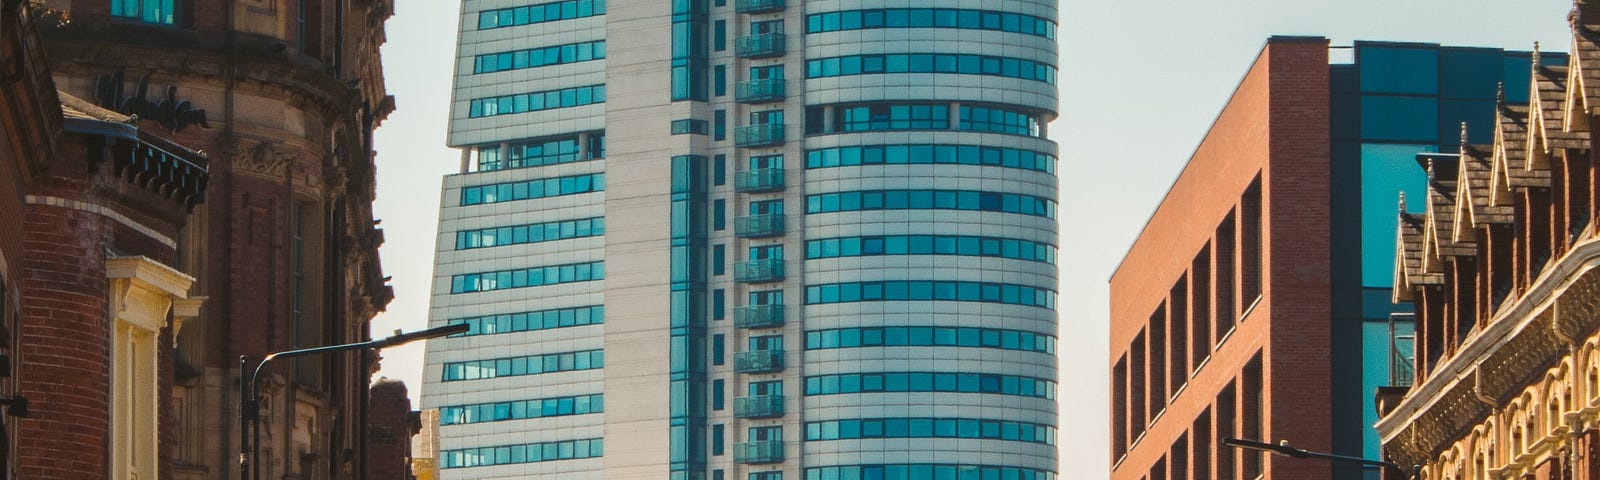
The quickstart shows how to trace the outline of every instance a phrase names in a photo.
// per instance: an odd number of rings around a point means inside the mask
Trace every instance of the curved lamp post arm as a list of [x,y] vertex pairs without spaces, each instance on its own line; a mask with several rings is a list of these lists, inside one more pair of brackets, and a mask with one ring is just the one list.
[[1302,459],[1309,458],[1379,467],[1390,468],[1403,473],[1409,479],[1416,479],[1419,469],[1415,468],[1408,469],[1392,462],[1380,460],[1374,460],[1358,457],[1313,452],[1290,446],[1286,440],[1276,444],[1236,438],[1225,438],[1222,443],[1231,447],[1269,452],[1284,456]]
[[240,355],[240,367],[241,449],[240,454],[241,480],[251,476],[259,479],[259,472],[251,469],[259,463],[259,438],[252,439],[259,433],[259,376],[268,364],[277,359],[362,349],[375,350],[426,339],[465,333],[471,328],[466,324],[454,324],[407,333],[397,333],[387,338],[362,342],[276,352],[263,357],[249,376],[245,378],[244,374],[249,357]]

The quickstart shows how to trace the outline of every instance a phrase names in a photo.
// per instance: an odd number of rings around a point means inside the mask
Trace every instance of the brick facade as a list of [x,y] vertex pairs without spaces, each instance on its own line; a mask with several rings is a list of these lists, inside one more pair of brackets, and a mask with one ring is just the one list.
[[369,454],[368,461],[369,477],[374,479],[403,480],[413,478],[411,472],[411,451],[412,437],[421,429],[418,413],[412,410],[406,386],[403,382],[380,377],[370,389],[369,438]]
[[1328,214],[1328,42],[1321,38],[1279,38],[1269,41],[1111,279],[1111,327],[1113,479],[1234,478],[1328,479],[1331,473],[1326,464],[1297,462],[1235,450],[1220,444],[1220,437],[1285,439],[1302,448],[1327,450],[1330,440]]

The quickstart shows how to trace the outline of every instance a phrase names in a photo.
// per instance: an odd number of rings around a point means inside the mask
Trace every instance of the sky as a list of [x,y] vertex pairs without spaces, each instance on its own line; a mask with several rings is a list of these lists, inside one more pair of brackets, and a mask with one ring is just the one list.
[[[1050,138],[1060,144],[1060,329],[1060,474],[1067,480],[1106,478],[1109,470],[1107,280],[1270,35],[1327,36],[1336,47],[1357,40],[1408,41],[1527,50],[1540,41],[1545,51],[1568,51],[1566,18],[1570,0],[1235,0],[1130,2],[1111,0],[1062,0],[1059,20],[1061,117],[1049,126]],[[460,153],[444,146],[459,0],[397,1],[382,53],[388,91],[397,97],[397,110],[377,129],[378,196],[373,209],[387,240],[381,250],[384,272],[393,277],[396,298],[374,322],[373,337],[426,327],[442,175],[457,171]],[[385,350],[379,375],[405,381],[414,403],[420,398],[423,346],[419,343]]]

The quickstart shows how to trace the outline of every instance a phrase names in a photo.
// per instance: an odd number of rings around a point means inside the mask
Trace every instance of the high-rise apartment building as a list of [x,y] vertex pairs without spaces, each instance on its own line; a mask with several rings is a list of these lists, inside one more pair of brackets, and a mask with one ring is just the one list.
[[1055,0],[903,2],[888,8],[851,2],[778,0],[465,1],[463,7],[448,144],[462,150],[461,173],[445,177],[430,323],[468,323],[470,333],[429,343],[423,406],[440,410],[440,478],[583,478],[675,480],[1052,479],[1056,474],[1056,150],[1044,131],[1057,112]]
[[[1374,393],[1381,387],[1410,380],[1410,305],[1391,303],[1396,231],[1394,209],[1401,192],[1423,199],[1427,176],[1416,167],[1415,154],[1452,150],[1464,139],[1483,143],[1492,138],[1497,96],[1525,102],[1529,89],[1530,53],[1418,43],[1366,42],[1331,49],[1324,38],[1276,37],[1269,40],[1111,279],[1112,479],[1376,479],[1380,472],[1355,465],[1301,460],[1232,449],[1220,443],[1225,437],[1289,443],[1308,450],[1379,459]],[[1565,63],[1564,55],[1544,54],[1545,63]]]

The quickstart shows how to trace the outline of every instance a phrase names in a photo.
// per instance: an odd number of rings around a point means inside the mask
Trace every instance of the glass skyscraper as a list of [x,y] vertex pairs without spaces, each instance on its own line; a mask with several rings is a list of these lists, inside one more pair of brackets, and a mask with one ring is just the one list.
[[1045,480],[1057,478],[1056,425],[1057,147],[1044,133],[1057,114],[1055,0],[900,2],[892,6],[832,0],[570,0],[564,1],[464,0],[448,144],[462,151],[460,173],[444,178],[430,324],[468,323],[469,334],[429,342],[423,407],[439,409],[442,478],[511,478],[723,480],[992,479]]
[[[1469,144],[1492,144],[1497,97],[1502,94],[1510,105],[1528,102],[1532,54],[1492,48],[1457,47],[1423,43],[1357,41],[1350,48],[1349,61],[1330,64],[1332,175],[1331,279],[1333,286],[1333,343],[1334,447],[1343,454],[1379,459],[1380,444],[1372,425],[1378,420],[1373,398],[1377,387],[1411,380],[1410,371],[1391,371],[1391,365],[1409,370],[1412,325],[1410,304],[1392,304],[1396,226],[1395,213],[1401,191],[1406,194],[1410,213],[1423,213],[1427,174],[1415,159],[1418,153],[1457,152],[1462,141],[1464,123]],[[1566,55],[1545,53],[1540,60],[1545,64],[1566,64]]]

